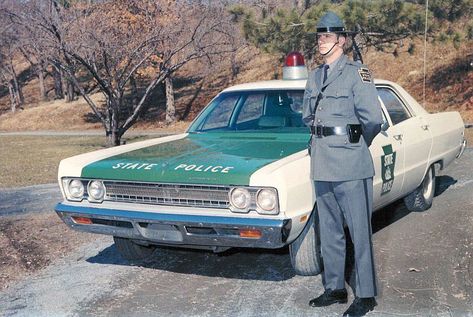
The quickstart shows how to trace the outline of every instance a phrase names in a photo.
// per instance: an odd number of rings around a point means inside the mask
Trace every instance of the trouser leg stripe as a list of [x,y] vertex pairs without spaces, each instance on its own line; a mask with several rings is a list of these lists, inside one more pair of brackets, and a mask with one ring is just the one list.
[[364,189],[366,208],[365,208],[367,216],[367,218],[369,229],[369,239],[371,258],[372,267],[370,268],[372,273],[373,289],[375,294],[377,293],[376,280],[374,266],[375,265],[374,261],[373,248],[372,238],[371,219],[371,213],[370,211],[372,207],[370,206],[369,201],[368,192],[367,179],[363,179]]

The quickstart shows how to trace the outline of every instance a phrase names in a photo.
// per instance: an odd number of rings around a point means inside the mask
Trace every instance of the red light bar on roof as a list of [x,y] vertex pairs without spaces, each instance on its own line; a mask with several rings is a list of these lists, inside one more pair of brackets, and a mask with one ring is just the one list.
[[308,78],[308,72],[305,64],[303,55],[299,52],[292,51],[288,54],[285,60],[285,63],[283,69],[283,80],[302,80]]
[[290,52],[287,56],[285,60],[285,66],[290,66],[288,67],[297,66],[305,66],[304,58],[302,54],[299,52],[297,52],[293,51],[295,52]]

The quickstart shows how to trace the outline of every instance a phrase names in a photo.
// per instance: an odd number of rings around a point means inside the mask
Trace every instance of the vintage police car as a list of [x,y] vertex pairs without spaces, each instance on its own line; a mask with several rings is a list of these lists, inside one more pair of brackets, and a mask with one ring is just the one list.
[[[309,159],[308,150],[309,130],[301,121],[301,110],[307,72],[300,55],[294,53],[288,57],[283,79],[238,85],[226,89],[216,96],[190,126],[186,133],[144,141],[75,156],[60,162],[58,179],[65,199],[54,208],[63,221],[72,228],[82,231],[112,235],[119,252],[127,259],[142,259],[149,256],[158,245],[208,249],[218,252],[232,247],[277,248],[289,245],[291,261],[296,272],[302,275],[316,275],[321,271],[317,230],[316,199],[313,184],[309,176]],[[378,209],[402,197],[408,209],[420,211],[430,208],[434,196],[436,171],[444,168],[461,154],[466,145],[463,122],[458,112],[429,114],[400,86],[389,81],[375,80],[385,120],[382,131],[375,139],[370,147],[376,172],[374,180],[374,209]]]

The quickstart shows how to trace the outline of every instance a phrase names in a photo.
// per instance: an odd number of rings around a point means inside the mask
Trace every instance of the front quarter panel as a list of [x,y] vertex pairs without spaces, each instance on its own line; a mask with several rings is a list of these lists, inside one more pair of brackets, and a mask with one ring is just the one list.
[[315,203],[315,193],[313,183],[310,177],[310,158],[307,150],[303,150],[266,166],[254,173],[250,178],[250,186],[262,186],[275,187],[278,192],[280,208],[280,212],[288,218],[292,218],[292,227],[288,242],[290,242],[296,238],[303,229],[307,221],[308,217],[303,216],[309,215],[312,210]]

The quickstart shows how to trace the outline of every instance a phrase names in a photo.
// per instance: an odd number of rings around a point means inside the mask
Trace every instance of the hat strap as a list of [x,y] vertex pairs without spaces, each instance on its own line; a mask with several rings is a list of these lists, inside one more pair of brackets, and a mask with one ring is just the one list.
[[318,27],[317,29],[317,33],[321,33],[336,32],[345,32],[345,28],[343,27]]

